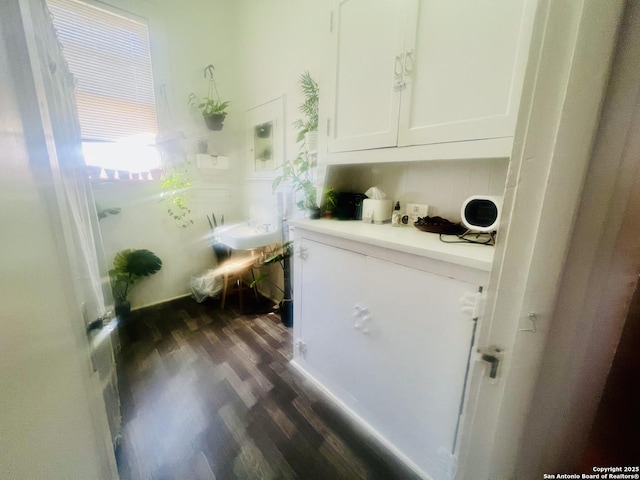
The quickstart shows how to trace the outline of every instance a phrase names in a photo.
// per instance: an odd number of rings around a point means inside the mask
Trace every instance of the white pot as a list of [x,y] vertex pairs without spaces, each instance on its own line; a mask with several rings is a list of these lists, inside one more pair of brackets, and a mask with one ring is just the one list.
[[317,131],[306,132],[304,141],[308,152],[313,153],[317,152],[318,144],[318,131]]

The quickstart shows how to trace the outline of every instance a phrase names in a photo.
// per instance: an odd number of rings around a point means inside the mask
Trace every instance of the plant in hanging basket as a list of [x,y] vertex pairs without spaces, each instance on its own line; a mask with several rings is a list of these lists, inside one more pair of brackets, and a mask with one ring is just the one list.
[[211,98],[206,97],[200,100],[195,94],[191,93],[188,98],[189,104],[200,109],[208,129],[216,131],[222,130],[224,120],[227,114],[226,110],[229,104],[229,101],[222,102]]
[[230,101],[221,101],[217,89],[213,75],[214,65],[209,65],[204,70],[204,75],[206,79],[209,75],[209,87],[207,97],[200,98],[192,92],[187,99],[190,106],[198,108],[201,112],[205,120],[206,125],[210,130],[217,131],[222,130],[224,120],[227,114],[226,110]]

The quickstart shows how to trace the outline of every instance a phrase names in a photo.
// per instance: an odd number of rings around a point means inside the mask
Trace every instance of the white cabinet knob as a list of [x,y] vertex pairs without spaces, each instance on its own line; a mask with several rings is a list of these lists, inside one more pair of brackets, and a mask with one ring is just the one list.
[[304,260],[307,258],[308,254],[308,249],[303,246],[298,246],[296,247],[295,248],[295,256],[300,259]]
[[305,342],[299,339],[296,343],[296,344],[298,351],[301,355],[304,355],[307,351],[307,346]]
[[368,334],[370,331],[367,325],[371,321],[371,316],[367,308],[361,304],[356,304],[354,307],[354,314],[353,312],[354,321],[353,328]]

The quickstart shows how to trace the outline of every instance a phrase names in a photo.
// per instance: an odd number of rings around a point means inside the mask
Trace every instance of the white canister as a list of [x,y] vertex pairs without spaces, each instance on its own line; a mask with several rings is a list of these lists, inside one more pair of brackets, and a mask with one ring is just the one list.
[[372,223],[379,224],[387,223],[391,221],[392,213],[392,200],[388,199],[364,199],[363,204],[362,215],[363,221],[368,218]]

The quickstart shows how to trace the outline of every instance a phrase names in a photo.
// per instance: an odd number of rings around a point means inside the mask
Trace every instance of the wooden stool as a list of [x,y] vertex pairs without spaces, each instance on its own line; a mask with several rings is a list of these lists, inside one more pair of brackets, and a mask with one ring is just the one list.
[[[226,261],[221,267],[223,278],[223,287],[221,303],[221,308],[224,309],[226,304],[226,298],[228,294],[237,293],[239,300],[239,306],[241,313],[243,310],[243,293],[244,287],[242,278],[245,273],[250,272],[253,279],[255,281],[254,271],[253,273],[254,258],[248,258],[244,259]],[[257,290],[254,284],[253,290],[257,300]]]

